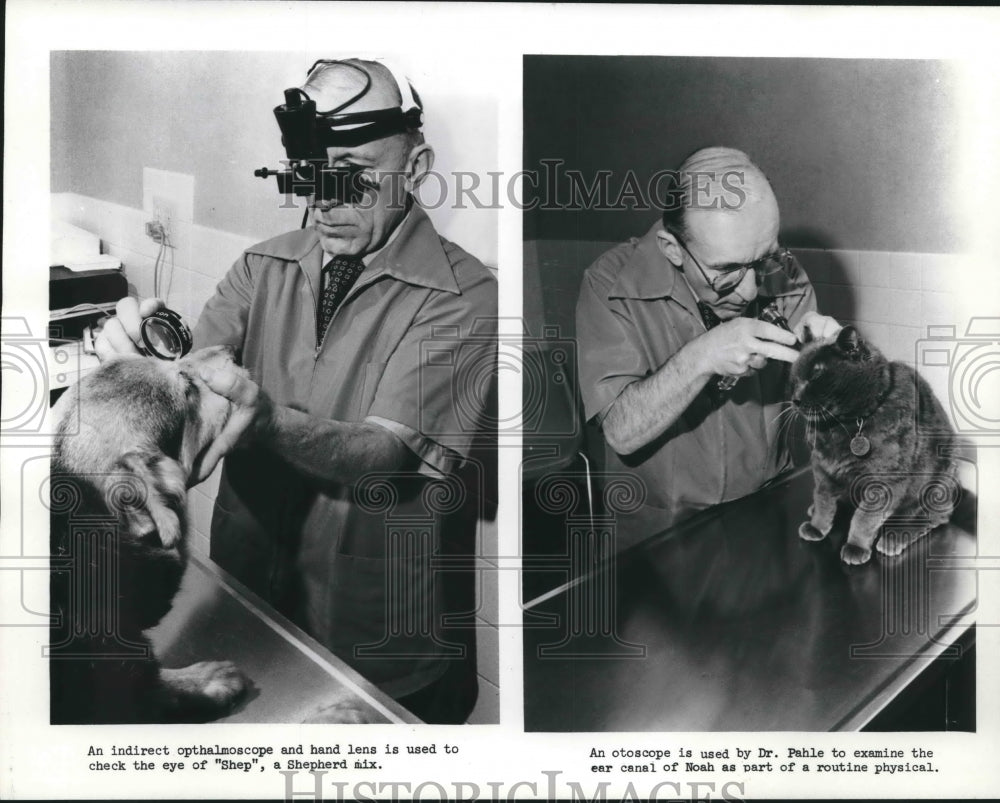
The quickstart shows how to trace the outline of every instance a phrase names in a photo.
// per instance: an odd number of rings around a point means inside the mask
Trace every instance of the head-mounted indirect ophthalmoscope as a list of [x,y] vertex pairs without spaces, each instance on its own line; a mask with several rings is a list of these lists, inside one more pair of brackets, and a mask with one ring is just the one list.
[[276,107],[274,111],[288,159],[288,167],[284,170],[272,170],[265,167],[255,171],[255,177],[276,176],[279,192],[285,195],[314,196],[319,200],[350,204],[358,203],[366,191],[374,186],[362,167],[355,165],[334,168],[328,164],[327,147],[351,147],[419,128],[422,123],[422,107],[407,81],[390,66],[383,64],[393,77],[402,98],[400,106],[369,111],[347,112],[342,111],[367,94],[372,84],[372,77],[368,70],[351,60],[320,60],[308,71],[310,77],[319,65],[337,64],[358,71],[366,81],[359,92],[334,109],[323,112],[317,111],[315,102],[304,89],[292,88],[284,90],[285,103]]

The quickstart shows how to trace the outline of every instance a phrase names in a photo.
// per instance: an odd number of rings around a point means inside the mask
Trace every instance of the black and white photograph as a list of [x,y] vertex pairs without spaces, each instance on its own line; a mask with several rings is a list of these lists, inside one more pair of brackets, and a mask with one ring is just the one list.
[[10,0],[5,9],[4,223],[0,342],[0,797],[6,800],[687,800],[992,798],[1000,794],[1000,496],[1000,281],[996,253],[1000,175],[1000,11],[986,7],[932,7],[181,0]]
[[525,726],[533,731],[976,730],[975,571],[943,571],[976,555],[976,441],[992,409],[984,396],[960,393],[995,359],[1000,320],[986,304],[967,327],[956,328],[968,237],[958,202],[961,75],[957,64],[924,60],[528,56],[524,63],[525,170],[538,177],[524,224],[524,317],[537,342],[540,389],[524,384],[524,404],[538,406],[537,427],[525,435],[523,491]]
[[[425,90],[390,58],[359,58],[350,53],[64,52],[51,53],[51,214],[50,348],[70,352],[79,369],[49,384],[56,403],[51,485],[51,720],[53,724],[200,722],[421,722],[455,724],[478,718],[496,722],[496,648],[477,649],[477,636],[491,632],[477,597],[475,560],[485,533],[495,527],[495,464],[489,428],[496,305],[496,231],[449,208],[425,210],[416,194],[432,170],[491,168],[496,142],[467,125],[449,131],[449,118],[490,116],[490,97],[464,98],[439,76]],[[434,218],[468,244],[468,250],[439,234]],[[486,691],[477,710],[480,674]]]

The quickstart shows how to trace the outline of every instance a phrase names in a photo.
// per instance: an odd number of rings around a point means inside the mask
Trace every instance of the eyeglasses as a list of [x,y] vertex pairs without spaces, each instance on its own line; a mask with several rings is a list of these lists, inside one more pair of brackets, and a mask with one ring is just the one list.
[[754,261],[747,263],[719,269],[715,269],[716,276],[710,278],[704,268],[680,238],[676,238],[679,244],[695,263],[707,283],[716,294],[721,297],[732,293],[740,284],[748,271],[753,270],[758,286],[765,277],[787,270],[793,259],[791,252],[786,248],[781,248]]

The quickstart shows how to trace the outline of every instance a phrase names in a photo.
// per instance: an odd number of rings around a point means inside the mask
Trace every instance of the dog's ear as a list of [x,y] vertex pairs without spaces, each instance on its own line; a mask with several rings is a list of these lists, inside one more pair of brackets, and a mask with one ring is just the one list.
[[128,452],[119,458],[114,473],[108,478],[105,489],[105,499],[111,512],[123,514],[128,522],[130,534],[135,538],[148,538],[155,536],[165,548],[172,548],[179,542],[185,529],[184,510],[186,483],[185,472],[177,461],[158,452],[137,450]]

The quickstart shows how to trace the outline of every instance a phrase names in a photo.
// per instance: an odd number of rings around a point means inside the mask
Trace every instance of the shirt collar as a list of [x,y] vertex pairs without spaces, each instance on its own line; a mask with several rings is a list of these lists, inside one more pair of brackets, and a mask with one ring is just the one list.
[[455,278],[454,271],[438,235],[425,211],[415,203],[407,215],[390,237],[386,244],[367,261],[362,280],[385,274],[404,282],[459,295],[461,292]]
[[[424,210],[415,203],[384,244],[379,250],[363,257],[365,268],[358,280],[359,286],[386,274],[407,283],[461,295],[452,266],[434,226]],[[298,263],[317,287],[321,268],[330,259],[321,248],[319,237],[312,228],[278,237],[256,248],[255,252]]]
[[[394,228],[386,242],[377,250],[363,256],[362,261],[366,267],[372,263],[395,240],[412,215],[415,203],[407,212],[401,222]],[[328,261],[332,258],[328,255],[324,254],[324,260]]]
[[608,298],[656,299],[663,298],[672,298],[692,311],[696,310],[696,300],[687,284],[678,274],[678,269],[669,262],[659,249],[657,242],[657,233],[662,230],[662,223],[656,222],[644,236],[635,241],[636,245],[631,255],[619,273],[615,282],[608,294]]

